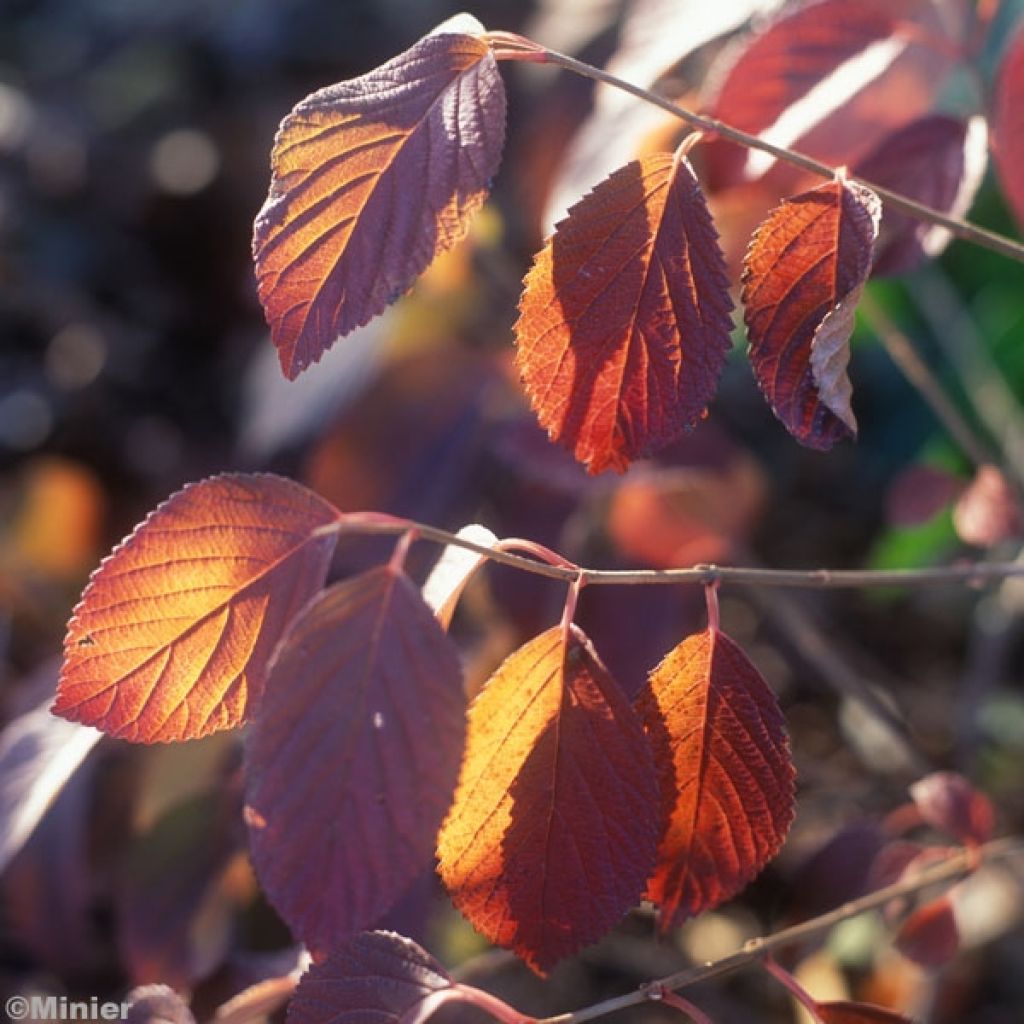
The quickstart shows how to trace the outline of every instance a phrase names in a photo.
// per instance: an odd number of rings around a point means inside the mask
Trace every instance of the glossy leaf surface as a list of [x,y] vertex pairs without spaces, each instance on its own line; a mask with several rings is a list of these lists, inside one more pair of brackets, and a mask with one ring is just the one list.
[[458,654],[411,581],[402,573],[381,566],[329,588],[302,613],[275,661],[264,700],[246,745],[247,814],[254,865],[266,894],[296,935],[314,951],[330,950],[377,920],[428,865],[436,834],[454,792],[465,732],[465,702]]
[[750,342],[749,353],[755,376],[772,409],[795,438],[809,447],[828,449],[838,440],[856,435],[856,423],[850,404],[851,387],[846,372],[854,310],[871,267],[873,243],[878,231],[880,204],[874,193],[854,183],[837,180],[787,200],[769,214],[753,238],[745,260],[742,297]]
[[572,208],[538,256],[527,276],[516,333],[516,362],[534,410],[550,437],[568,447],[593,474],[608,468],[624,470],[631,461],[663,446],[697,423],[714,393],[730,342],[731,308],[724,262],[704,198],[688,161],[662,153],[629,164],[614,173]]
[[322,89],[300,102],[281,124],[272,155],[273,173],[269,196],[255,223],[253,249],[260,294],[285,375],[292,378],[318,359],[333,342],[366,322],[403,294],[437,254],[450,248],[464,236],[469,220],[483,202],[500,159],[505,123],[505,89],[487,43],[477,36],[484,28],[470,15],[460,15],[443,24],[403,53],[366,75]]
[[779,850],[794,815],[794,770],[782,715],[773,692],[737,644],[718,630],[709,629],[684,639],[654,670],[637,703],[659,770],[663,813],[667,821],[658,852],[657,865],[647,887],[647,897],[660,905],[662,930],[718,904],[739,892]]
[[455,903],[477,929],[495,943],[512,949],[538,972],[547,972],[556,962],[601,937],[639,900],[654,858],[658,826],[658,793],[650,750],[634,712],[581,631],[574,627],[567,648],[560,627],[541,634],[512,654],[494,674],[471,706],[466,754],[456,798],[439,838],[440,873]]
[[1003,56],[997,80],[992,119],[993,145],[995,165],[1002,188],[1019,224],[1024,225],[1024,107],[1021,102],[1024,91],[1024,26],[1016,32]]
[[337,520],[338,511],[307,488],[277,476],[222,475],[189,485],[162,504],[107,558],[94,575],[69,624],[54,713],[138,743],[190,739],[242,723],[261,696],[270,655],[297,611],[323,584],[335,541],[333,533],[316,534]]

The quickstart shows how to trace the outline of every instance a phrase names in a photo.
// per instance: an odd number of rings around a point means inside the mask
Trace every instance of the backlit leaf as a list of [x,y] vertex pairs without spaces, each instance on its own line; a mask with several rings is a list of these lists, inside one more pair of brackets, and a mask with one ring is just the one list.
[[560,627],[549,629],[512,654],[494,674],[471,706],[466,754],[454,804],[439,836],[440,873],[455,903],[477,929],[495,943],[512,949],[538,972],[547,972],[556,962],[601,937],[639,900],[654,858],[657,836],[657,784],[649,748],[637,717],[582,632],[574,626],[567,647]]
[[840,438],[856,436],[856,422],[849,404],[851,388],[845,371],[854,310],[871,266],[873,243],[878,231],[881,204],[873,192],[852,182],[837,180],[782,202],[763,222],[753,238],[745,260],[742,297],[750,342],[749,354],[756,378],[771,407],[793,436],[809,447],[828,449]]
[[935,772],[914,783],[910,788],[910,794],[923,820],[928,824],[965,843],[976,844],[984,843],[991,837],[994,827],[994,809],[987,796],[973,787],[967,779],[955,772]]
[[688,162],[663,153],[630,163],[610,176],[575,206],[537,257],[527,277],[517,326],[517,365],[535,413],[551,437],[566,446],[594,473],[609,468],[624,470],[631,460],[659,449],[699,421],[714,393],[730,342],[731,309],[724,263],[704,197]]
[[458,654],[409,578],[384,565],[331,587],[315,599],[296,622],[273,665],[264,699],[246,745],[247,814],[255,869],[266,894],[295,934],[314,951],[329,950],[376,921],[429,865],[436,833],[454,792],[465,733],[465,700]]
[[420,1024],[452,991],[452,979],[438,962],[413,941],[391,932],[376,931],[358,935],[308,970],[301,979],[287,1013],[287,1024],[327,1024],[345,1019],[380,1024]]
[[1024,26],[1018,29],[1003,56],[997,80],[992,119],[993,149],[995,165],[1002,188],[1019,224],[1024,225],[1024,109],[1020,100],[1024,93]]
[[[443,550],[441,555],[424,584],[422,590],[423,598],[446,630],[449,626],[460,596],[473,575],[486,560],[486,556],[454,544],[449,544]],[[498,539],[491,530],[479,524],[473,523],[461,528],[456,535],[460,538],[471,541],[483,547],[492,548],[498,544]]]
[[294,615],[323,584],[335,541],[334,533],[317,531],[336,522],[339,512],[308,489],[276,476],[231,474],[188,485],[157,508],[98,568],[69,623],[54,713],[96,727],[114,736],[140,742],[193,739],[243,722],[262,693],[268,659]]
[[[852,169],[857,177],[892,190],[951,216],[962,217],[967,211],[982,180],[987,160],[987,133],[984,119],[976,116],[968,123],[941,113],[920,118],[892,132]],[[873,272],[876,276],[905,273],[939,254],[952,237],[949,231],[889,208],[883,212]]]
[[904,921],[895,938],[895,946],[905,956],[923,966],[933,968],[940,967],[954,957],[959,945],[959,934],[952,902],[948,896],[942,896],[919,907]]
[[894,1011],[866,1003],[846,1001],[835,1001],[817,1004],[817,1012],[824,1024],[912,1024],[911,1019]]
[[443,24],[401,54],[366,75],[319,90],[300,102],[281,124],[272,155],[273,173],[269,196],[255,223],[253,250],[260,294],[285,375],[293,379],[340,337],[367,322],[403,294],[437,254],[451,248],[465,233],[469,220],[484,201],[500,159],[505,123],[505,90],[488,44],[478,36],[484,28],[470,15],[459,15]]
[[658,852],[657,866],[647,886],[647,896],[662,907],[662,930],[734,896],[775,856],[783,842],[794,814],[794,770],[781,711],[771,689],[735,642],[718,630],[709,629],[684,639],[654,670],[637,703],[659,770],[663,813],[667,821]]

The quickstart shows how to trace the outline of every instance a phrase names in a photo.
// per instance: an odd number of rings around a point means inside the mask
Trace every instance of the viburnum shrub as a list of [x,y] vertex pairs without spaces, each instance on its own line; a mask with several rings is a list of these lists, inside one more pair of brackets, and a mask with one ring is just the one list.
[[[1001,563],[895,574],[693,568],[615,573],[584,569],[532,540],[501,540],[477,524],[457,534],[372,511],[342,511],[303,485],[269,474],[224,474],[189,485],[156,508],[96,571],[70,621],[55,713],[135,743],[178,742],[245,725],[245,816],[255,872],[270,902],[315,958],[289,1009],[295,1024],[357,1011],[413,1021],[450,999],[472,1001],[509,1023],[523,1017],[489,995],[458,983],[410,939],[371,930],[434,857],[451,899],[477,930],[542,973],[607,933],[641,899],[657,907],[662,933],[737,894],[781,849],[795,812],[795,772],[783,716],[771,687],[719,620],[717,589],[724,581],[814,586],[997,578],[1021,571]],[[255,223],[253,252],[259,291],[285,376],[293,378],[407,291],[435,257],[460,242],[499,170],[507,107],[499,61],[549,63],[599,80],[598,103],[613,105],[613,86],[696,129],[669,148],[626,161],[568,209],[527,273],[515,333],[515,363],[537,420],[591,472],[620,471],[700,425],[730,349],[737,284],[754,376],[775,414],[799,443],[822,450],[857,434],[847,367],[855,311],[870,275],[905,271],[935,255],[952,234],[1021,259],[1022,247],[963,221],[990,147],[1009,203],[1024,218],[1024,31],[1008,44],[989,104],[961,117],[932,109],[947,79],[969,74],[988,22],[961,3],[817,1],[780,12],[746,38],[695,115],[650,88],[690,44],[684,39],[642,87],[459,14],[371,73],[312,93],[283,120],[273,149],[270,194]],[[822,1022],[904,1021],[900,1014],[864,1004],[815,1001],[770,954],[869,905],[897,914],[897,947],[923,964],[941,963],[955,952],[958,932],[949,892],[909,907],[898,899],[971,870],[991,848],[992,806],[959,775],[925,776],[872,855],[875,891],[857,903],[754,943],[715,972],[759,960]],[[573,617],[584,585],[640,582],[703,585],[708,627],[678,641],[630,701]],[[510,654],[468,706],[459,651],[447,631],[467,579],[488,559],[565,582],[564,617]],[[738,281],[731,276],[701,184],[704,175],[715,189],[767,178],[795,194],[760,212]],[[337,538],[355,532],[397,535],[389,560],[324,588]],[[702,1022],[711,1019],[674,991],[704,976],[699,969],[659,981],[582,1017],[643,1000],[664,1001]],[[422,589],[405,570],[410,544],[421,539],[449,545]],[[1000,486],[998,536],[1020,530],[1012,486],[989,465]],[[893,69],[906,91],[899,104],[859,103]],[[947,834],[959,848],[924,846],[903,833],[923,825]],[[724,5],[720,34],[738,26],[758,5]],[[825,163],[786,148],[802,139]]]

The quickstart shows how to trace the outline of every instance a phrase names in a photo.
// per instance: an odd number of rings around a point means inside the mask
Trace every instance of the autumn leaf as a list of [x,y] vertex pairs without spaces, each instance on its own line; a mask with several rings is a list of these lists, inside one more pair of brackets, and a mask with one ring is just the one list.
[[612,174],[570,210],[527,274],[516,331],[516,363],[534,411],[551,438],[565,445],[594,474],[608,468],[624,470],[631,461],[663,446],[697,424],[713,395],[730,345],[731,304],[723,259],[703,194],[687,160],[660,153],[629,164]]
[[1002,58],[997,78],[992,115],[993,153],[996,170],[1005,195],[1020,225],[1024,225],[1024,111],[1020,99],[1024,92],[1024,25],[1015,33]]
[[955,772],[934,772],[915,782],[910,788],[911,797],[924,822],[964,843],[976,845],[986,842],[991,836],[994,828],[994,808],[986,795],[973,787],[967,779]]
[[454,792],[465,734],[465,700],[458,654],[412,582],[402,573],[384,565],[335,585],[318,596],[296,621],[272,667],[264,699],[246,744],[246,813],[256,873],[268,897],[295,934],[314,951],[327,951],[375,922],[429,865],[436,833]]
[[912,1024],[911,1019],[893,1011],[867,1003],[847,1001],[834,1001],[817,1004],[817,1012],[823,1024]]
[[903,922],[895,938],[895,946],[905,956],[924,967],[935,968],[942,966],[955,956],[959,946],[959,934],[952,902],[948,896],[942,896],[919,907]]
[[605,933],[639,900],[654,857],[658,826],[657,785],[649,747],[633,710],[581,631],[573,626],[567,646],[560,626],[544,632],[508,657],[471,705],[466,754],[455,800],[438,840],[439,871],[457,907],[489,940],[511,949],[540,974]]
[[953,509],[953,524],[958,536],[966,543],[984,547],[990,547],[1019,536],[1024,532],[1024,516],[1018,496],[1000,469],[990,463],[979,466],[973,479],[959,497]]
[[828,449],[839,439],[856,436],[856,421],[850,406],[851,386],[846,371],[855,308],[871,267],[873,241],[877,237],[881,205],[874,193],[854,182],[837,180],[787,200],[770,213],[754,235],[744,263],[742,302],[750,341],[749,353],[756,379],[776,415],[796,439],[809,447]]
[[102,564],[93,576],[69,624],[54,713],[96,727],[113,736],[139,742],[171,741],[195,738],[243,723],[262,693],[269,658],[297,611],[323,584],[336,539],[330,527],[340,516],[335,508],[304,487],[276,476],[229,474],[188,485],[157,508]]
[[[443,551],[422,588],[422,596],[445,630],[449,627],[461,594],[474,574],[487,560],[487,556],[455,544],[448,544]],[[486,527],[472,522],[461,528],[456,535],[461,539],[467,540],[486,548],[494,548],[499,542],[494,533]]]
[[293,379],[341,337],[367,322],[403,294],[437,254],[449,249],[464,236],[470,219],[484,201],[499,163],[505,126],[505,89],[478,20],[464,13],[449,20],[401,54],[366,75],[319,90],[300,102],[281,124],[272,155],[273,173],[269,195],[255,222],[253,248],[260,296],[285,375]]
[[655,870],[647,885],[647,897],[660,905],[662,930],[717,905],[739,892],[779,851],[794,814],[794,771],[782,715],[774,694],[740,648],[726,634],[711,628],[683,640],[654,670],[636,705],[650,739],[659,773],[663,814],[667,823],[660,842]]
[[425,1019],[452,991],[452,980],[442,966],[416,943],[396,933],[377,931],[358,935],[307,970],[300,980],[287,1012],[286,1024],[328,1024],[344,1018],[388,1024],[412,1024]]

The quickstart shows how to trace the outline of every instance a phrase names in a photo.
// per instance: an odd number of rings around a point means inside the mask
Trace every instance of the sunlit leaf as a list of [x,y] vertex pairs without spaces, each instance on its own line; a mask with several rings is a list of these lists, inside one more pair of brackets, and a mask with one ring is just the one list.
[[268,897],[296,935],[313,950],[328,951],[378,919],[429,864],[436,834],[454,792],[465,732],[465,700],[458,654],[409,578],[385,565],[333,586],[312,602],[294,625],[275,662],[246,747],[247,816],[255,868]]
[[233,474],[189,485],[162,504],[106,559],[94,575],[69,624],[54,712],[121,738],[142,742],[191,739],[244,722],[262,692],[267,662],[294,615],[323,584],[335,541],[332,531],[317,532],[337,522],[337,510],[308,489],[278,476]]
[[1024,25],[1017,30],[1003,56],[997,80],[992,116],[993,149],[995,166],[1004,192],[1019,224],[1024,225],[1024,107],[1021,102],[1024,91]]
[[956,772],[934,772],[915,782],[910,788],[910,794],[924,822],[962,842],[974,844],[984,843],[991,837],[994,827],[994,808],[986,795],[973,787],[967,779]]
[[912,1024],[911,1019],[891,1010],[865,1003],[846,1001],[835,1001],[817,1004],[817,1012],[824,1024]]
[[777,854],[794,815],[794,770],[783,718],[774,694],[737,644],[719,630],[709,629],[684,639],[654,670],[637,703],[659,770],[663,811],[667,822],[659,847],[657,865],[647,887],[647,897],[660,905],[662,930],[734,896]]
[[837,180],[787,200],[771,212],[756,232],[745,259],[742,296],[750,343],[749,353],[756,379],[776,415],[801,444],[827,450],[838,440],[856,434],[856,422],[850,404],[851,386],[846,373],[854,311],[870,269],[881,206],[873,192],[851,182]]
[[581,631],[573,627],[567,647],[561,628],[550,629],[513,653],[492,677],[471,706],[466,754],[456,798],[439,838],[440,873],[456,905],[479,931],[498,944],[512,949],[539,973],[604,935],[639,898],[654,858],[657,835],[657,785],[649,748],[634,712]]
[[[486,560],[486,556],[454,544],[448,544],[443,551],[422,588],[423,598],[435,613],[440,623],[447,629],[450,624],[454,611],[462,592],[475,572]],[[471,541],[483,547],[492,548],[498,543],[498,539],[490,529],[474,522],[463,527],[456,533],[459,538]]]
[[993,465],[981,465],[970,483],[960,496],[953,510],[953,523],[958,536],[967,543],[982,547],[990,547],[1024,533],[1024,517],[1018,497],[1000,469]]
[[948,896],[942,896],[919,907],[904,921],[895,938],[895,946],[905,956],[922,966],[934,968],[942,966],[955,956],[959,946],[959,934],[952,902]]
[[260,294],[285,375],[293,379],[339,338],[362,325],[403,294],[437,254],[451,248],[465,233],[469,220],[484,201],[499,163],[505,124],[505,94],[497,66],[475,18],[461,14],[443,24],[401,54],[366,75],[319,90],[300,102],[281,124],[272,155],[273,175],[268,199],[255,222],[253,249]]
[[724,263],[704,198],[688,161],[662,153],[620,168],[573,208],[535,261],[526,279],[517,334],[517,365],[536,415],[551,437],[567,446],[594,474],[608,468],[624,470],[632,459],[648,454],[682,434],[700,419],[713,395],[730,343],[731,309]]

